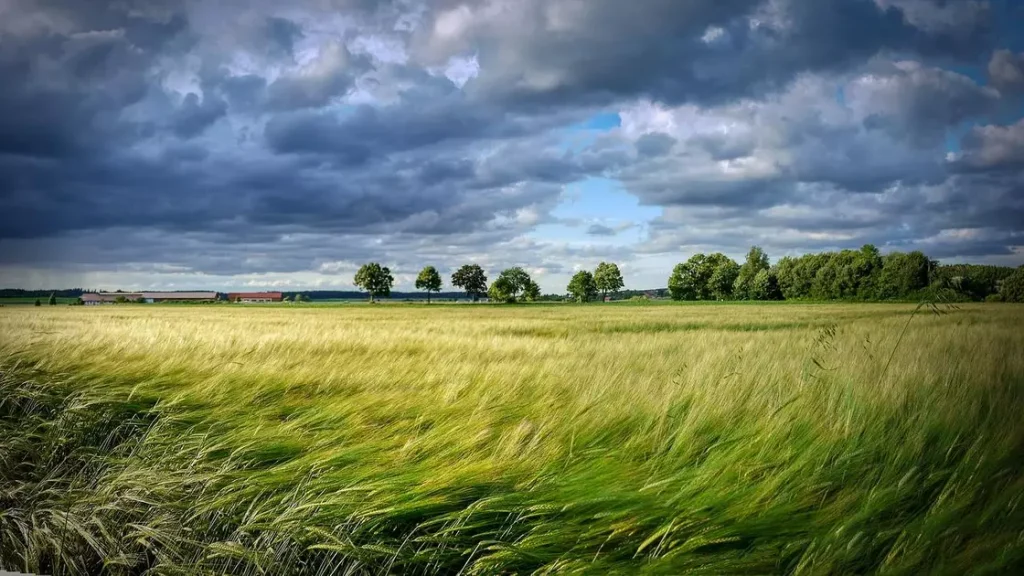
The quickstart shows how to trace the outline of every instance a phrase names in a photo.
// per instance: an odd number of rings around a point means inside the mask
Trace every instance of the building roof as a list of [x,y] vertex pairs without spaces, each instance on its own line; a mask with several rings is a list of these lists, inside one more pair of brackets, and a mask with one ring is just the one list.
[[96,301],[113,301],[120,296],[130,300],[138,299],[144,296],[140,293],[112,292],[100,292],[98,293],[83,293],[80,298],[83,302]]
[[142,297],[146,299],[177,300],[189,300],[216,299],[218,293],[201,291],[199,292],[146,292],[142,293]]
[[229,293],[228,298],[232,300],[237,298],[248,299],[283,299],[283,293],[279,292],[239,292],[237,293]]

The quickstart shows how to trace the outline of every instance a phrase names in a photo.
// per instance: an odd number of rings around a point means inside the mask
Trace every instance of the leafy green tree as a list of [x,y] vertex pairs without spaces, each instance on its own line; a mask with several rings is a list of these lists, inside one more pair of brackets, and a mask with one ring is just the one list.
[[527,289],[532,280],[528,273],[522,267],[512,267],[501,272],[500,276],[507,279],[512,290],[512,295],[514,299]]
[[501,276],[493,282],[487,292],[489,298],[494,301],[506,303],[515,302],[515,297],[512,282],[506,277]]
[[985,300],[991,295],[998,295],[999,287],[1002,281],[1016,272],[1016,268],[1004,266],[961,264],[950,264],[952,265],[932,266],[934,280],[940,282],[942,286],[953,289],[961,295],[973,300]]
[[504,270],[500,273],[499,277],[491,286],[488,293],[491,298],[502,302],[515,302],[521,293],[524,293],[530,286],[533,281],[525,270],[520,267],[515,267]]
[[910,253],[902,253],[896,252],[886,255],[883,260],[876,287],[874,297],[880,299],[907,298],[915,293],[928,287],[930,283],[929,274],[931,263],[927,256],[918,250]]
[[766,269],[762,269],[757,274],[750,285],[748,295],[751,300],[778,300],[782,298],[778,285],[777,279],[771,271]]
[[805,299],[815,297],[815,284],[817,272],[831,260],[831,253],[820,253],[818,254],[809,254],[794,258],[788,257],[781,259],[775,268],[779,286],[784,298],[789,299]]
[[611,263],[601,262],[595,270],[593,277],[596,287],[602,294],[602,298],[607,298],[608,294],[616,292],[624,287],[622,276],[617,264]]
[[884,261],[877,247],[871,244],[865,244],[860,250],[855,253],[851,263],[848,276],[852,277],[852,295],[863,300],[875,299],[878,291],[878,280],[883,268]]
[[748,253],[746,259],[745,263],[741,266],[733,287],[733,296],[738,299],[743,300],[754,300],[753,285],[754,280],[759,272],[770,269],[768,257],[761,248],[757,246],[753,246]]
[[706,287],[706,281],[703,276],[706,254],[698,253],[685,262],[676,265],[668,281],[668,289],[673,300],[699,300],[705,295]]
[[787,256],[780,259],[773,268],[773,270],[776,276],[780,291],[786,299],[794,298],[795,299],[800,297],[794,289],[795,285],[795,272],[801,259]]
[[40,299],[37,298],[34,303],[34,306],[38,306],[37,307],[41,306],[41,302]]
[[1024,302],[1024,266],[1022,266],[1011,275],[1001,281],[999,293],[1002,301],[1019,303]]
[[393,285],[394,279],[388,267],[382,267],[379,263],[373,262],[362,266],[356,274],[354,278],[354,285],[361,288],[369,293],[371,304],[377,295],[388,296]]
[[440,292],[442,285],[442,280],[436,268],[432,266],[426,266],[419,274],[415,282],[416,288],[427,292],[428,300],[428,305],[431,300],[431,292]]
[[54,306],[57,304],[57,300],[55,296],[52,292],[48,300],[48,305]]
[[707,278],[703,295],[709,299],[722,300],[727,300],[732,298],[733,287],[741,267],[729,257],[721,253],[714,253],[706,258],[703,269],[700,274],[701,279]]
[[474,302],[483,294],[488,293],[487,278],[483,270],[479,265],[473,264],[464,265],[452,275],[452,285],[463,289]]
[[539,285],[531,279],[524,291],[523,295],[526,301],[535,302],[541,299],[541,293]]
[[589,272],[584,270],[576,273],[571,279],[567,287],[567,291],[571,294],[574,299],[579,302],[587,302],[597,297],[598,292],[598,288],[594,275]]
[[[822,259],[820,265],[816,268],[811,286],[811,296],[820,299],[873,299],[878,297],[882,280],[885,259],[879,253],[875,246],[868,244],[857,250],[845,250],[819,255]],[[786,281],[780,279],[780,285],[787,285]],[[806,256],[801,259],[810,258]]]

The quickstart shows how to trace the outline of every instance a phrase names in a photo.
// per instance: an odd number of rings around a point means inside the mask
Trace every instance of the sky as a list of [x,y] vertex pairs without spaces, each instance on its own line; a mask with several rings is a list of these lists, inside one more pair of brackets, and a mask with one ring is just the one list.
[[627,288],[663,288],[673,266],[698,252],[721,251],[740,261],[750,245],[761,245],[772,258],[875,244],[884,252],[920,250],[942,261],[1021,265],[1024,255],[1024,2],[1005,0],[322,0],[271,1],[113,0],[0,0],[0,287],[123,289],[350,289],[358,266],[374,260],[392,268],[398,290],[411,290],[419,268],[434,264],[445,278],[461,264],[478,263],[494,277],[504,267],[523,266],[547,293],[562,293],[572,273],[608,260],[620,264]]

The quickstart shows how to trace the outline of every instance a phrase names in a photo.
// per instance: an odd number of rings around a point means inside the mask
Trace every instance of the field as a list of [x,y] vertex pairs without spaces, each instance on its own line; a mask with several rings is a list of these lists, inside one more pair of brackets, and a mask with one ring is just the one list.
[[0,569],[58,573],[433,574],[586,573],[658,574],[1021,573],[1024,565],[1024,306],[989,304],[934,310],[903,304],[428,306],[6,307],[0,317]]

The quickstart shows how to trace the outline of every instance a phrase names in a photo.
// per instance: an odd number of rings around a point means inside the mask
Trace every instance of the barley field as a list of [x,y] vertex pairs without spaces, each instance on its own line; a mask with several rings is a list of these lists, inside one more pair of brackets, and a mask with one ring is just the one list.
[[0,569],[67,574],[672,574],[1021,573],[1024,558],[1024,306],[992,304],[934,308],[891,304],[617,305],[452,305],[7,307],[0,310]]

